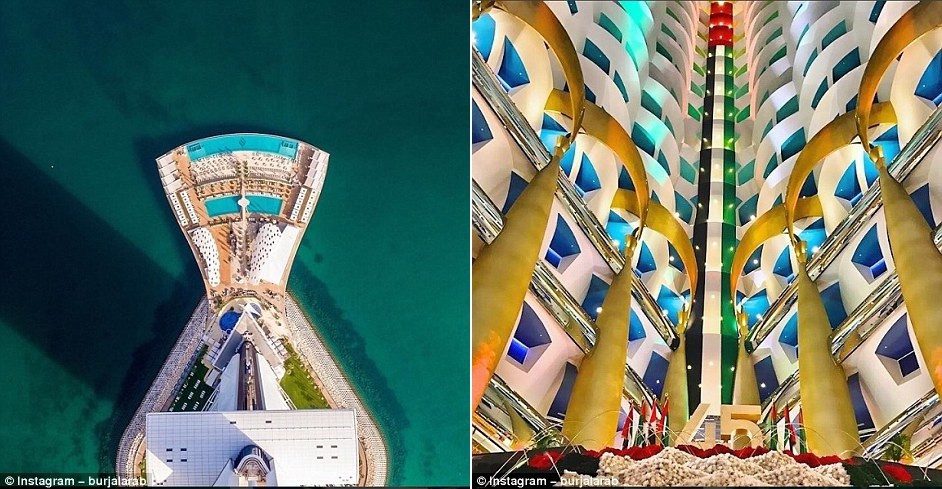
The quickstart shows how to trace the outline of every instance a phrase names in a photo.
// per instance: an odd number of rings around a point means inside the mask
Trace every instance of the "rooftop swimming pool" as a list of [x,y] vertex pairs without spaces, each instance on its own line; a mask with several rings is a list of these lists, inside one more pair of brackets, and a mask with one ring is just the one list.
[[239,313],[235,311],[230,309],[220,317],[219,321],[219,325],[222,330],[226,332],[232,331],[237,323],[240,317]]
[[236,151],[258,151],[276,154],[294,159],[298,148],[298,141],[277,136],[258,134],[231,134],[203,139],[187,145],[186,149],[191,162],[215,154]]
[[[279,198],[261,195],[245,195],[249,202],[246,210],[250,213],[255,213],[276,215],[280,213],[283,202],[283,200]],[[240,196],[235,195],[208,199],[204,203],[209,217],[215,217],[226,214],[239,213],[241,210],[238,203]]]

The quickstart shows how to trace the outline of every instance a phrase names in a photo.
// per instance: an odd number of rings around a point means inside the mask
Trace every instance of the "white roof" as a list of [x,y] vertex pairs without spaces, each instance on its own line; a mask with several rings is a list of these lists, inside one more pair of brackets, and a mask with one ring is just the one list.
[[261,389],[265,410],[286,410],[290,409],[282,392],[278,378],[270,364],[261,354],[256,353],[256,361],[258,366],[259,378],[259,386]]
[[[215,411],[233,411],[237,409],[239,383],[240,353],[235,353],[221,374],[221,380],[216,389],[216,396],[210,410]],[[260,384],[265,410],[286,410],[290,409],[282,393],[277,376],[269,363],[263,355],[256,353],[256,361],[259,366]]]
[[230,470],[244,446],[256,445],[271,458],[272,474],[278,485],[295,486],[354,485],[358,480],[358,453],[355,412],[349,409],[335,410],[318,410],[201,412],[166,412],[148,413],[146,417],[146,462],[148,485],[181,486],[191,485],[210,486],[220,479],[223,471]]
[[241,355],[237,352],[232,356],[222,372],[220,381],[216,388],[215,398],[210,409],[212,411],[233,411],[237,410],[237,404],[239,376],[239,368]]

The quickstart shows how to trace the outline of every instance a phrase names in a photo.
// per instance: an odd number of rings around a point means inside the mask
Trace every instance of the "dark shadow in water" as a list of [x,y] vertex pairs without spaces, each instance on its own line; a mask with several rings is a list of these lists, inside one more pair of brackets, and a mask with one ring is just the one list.
[[[33,162],[4,139],[0,137],[0,166],[4,176],[6,201],[22,205],[6,215],[5,231],[0,234],[0,245],[4,258],[0,263],[0,276],[4,285],[0,298],[0,317],[22,336],[102,398],[116,400],[116,407],[109,421],[95,426],[100,438],[100,471],[113,472],[114,453],[121,434],[196,304],[201,293],[201,283],[196,267],[189,267],[183,277],[173,277],[65,189],[39,169],[44,162]],[[129,348],[134,348],[130,364],[121,364]]]
[[[174,288],[169,298],[158,304],[153,315],[155,319],[155,326],[162,323],[162,327],[171,331],[168,338],[156,336],[134,349],[129,367],[119,389],[120,395],[114,402],[115,407],[110,418],[96,425],[95,430],[100,439],[99,452],[99,460],[103,470],[110,472],[114,470],[115,458],[122,434],[132,418],[145,394],[165,361],[170,349],[165,343],[174,344],[192,312],[198,304],[199,299],[193,299],[202,295],[201,279],[198,274],[185,284]],[[145,376],[139,372],[148,372]]]
[[[328,345],[334,358],[348,359],[341,368],[348,379],[355,379],[355,386],[384,435],[389,452],[390,466],[387,485],[394,486],[401,482],[402,468],[398,462],[405,460],[406,447],[401,434],[410,424],[394,390],[390,388],[384,375],[368,356],[365,350],[364,340],[331,295],[327,285],[322,281],[301,261],[295,261],[289,281],[289,290],[295,296],[319,333]],[[404,354],[403,361],[409,361]]]

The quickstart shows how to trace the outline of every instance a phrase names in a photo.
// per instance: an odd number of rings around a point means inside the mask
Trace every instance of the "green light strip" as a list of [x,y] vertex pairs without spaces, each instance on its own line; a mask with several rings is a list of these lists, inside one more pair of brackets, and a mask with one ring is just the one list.
[[[720,290],[707,290],[707,294],[720,293],[720,317],[718,322],[720,329],[720,393],[722,404],[732,404],[738,349],[738,329],[734,307],[734,298],[730,294],[730,271],[738,240],[736,234],[737,227],[736,208],[736,170],[735,145],[736,141],[735,122],[737,114],[735,104],[736,89],[734,83],[735,70],[731,46],[723,47],[723,56],[717,56],[718,47],[709,48],[712,58],[712,68],[717,75],[711,88],[714,96],[713,108],[717,108],[717,97],[720,97],[721,114],[711,114],[713,119],[722,121],[721,141],[714,138],[709,142],[712,149],[722,151],[722,178],[721,195],[711,195],[711,199],[719,197],[722,208],[722,220],[720,224],[721,277]],[[710,110],[704,107],[705,112]]]

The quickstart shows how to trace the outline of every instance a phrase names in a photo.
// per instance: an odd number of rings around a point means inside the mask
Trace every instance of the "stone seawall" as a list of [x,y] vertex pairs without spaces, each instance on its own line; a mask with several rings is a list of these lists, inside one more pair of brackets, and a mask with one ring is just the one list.
[[291,342],[307,365],[312,369],[329,397],[341,407],[355,409],[358,434],[366,454],[366,477],[362,484],[371,487],[386,486],[388,471],[388,458],[385,440],[368,411],[364,406],[346,378],[340,370],[329,351],[293,298],[289,296],[286,301],[288,318],[287,325],[292,336]]
[[208,304],[205,296],[195,310],[138,408],[121,438],[116,459],[116,472],[119,476],[128,477],[143,476],[138,473],[138,464],[143,456],[143,445],[146,413],[167,410],[184,379],[196,352],[202,342],[202,337],[206,324],[208,309]]

